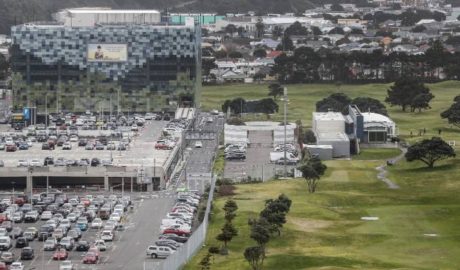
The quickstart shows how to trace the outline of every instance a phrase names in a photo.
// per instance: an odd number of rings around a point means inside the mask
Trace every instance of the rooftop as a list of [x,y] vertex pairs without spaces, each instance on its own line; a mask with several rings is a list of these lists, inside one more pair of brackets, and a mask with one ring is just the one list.
[[79,14],[159,14],[160,12],[156,10],[151,10],[129,9],[120,9],[100,8],[70,8],[72,9],[68,9],[62,10],[70,13]]
[[313,118],[314,120],[325,121],[344,121],[344,117],[341,113],[337,112],[333,112],[332,111],[328,112],[313,112]]

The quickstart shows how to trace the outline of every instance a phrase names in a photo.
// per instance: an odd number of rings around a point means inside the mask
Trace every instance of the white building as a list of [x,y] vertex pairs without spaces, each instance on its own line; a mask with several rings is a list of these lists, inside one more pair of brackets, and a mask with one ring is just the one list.
[[102,8],[70,8],[61,10],[54,14],[56,21],[67,26],[76,27],[91,27],[100,24],[157,24],[161,22],[161,15],[159,11],[155,10],[113,10],[110,8]]
[[[341,113],[335,112],[314,112],[312,120],[312,128],[316,138],[316,145],[321,145],[324,153],[327,150],[331,151],[330,156],[337,158],[346,158],[350,157],[350,141],[345,131],[345,124],[346,122],[344,117]],[[331,148],[324,146],[332,146]]]

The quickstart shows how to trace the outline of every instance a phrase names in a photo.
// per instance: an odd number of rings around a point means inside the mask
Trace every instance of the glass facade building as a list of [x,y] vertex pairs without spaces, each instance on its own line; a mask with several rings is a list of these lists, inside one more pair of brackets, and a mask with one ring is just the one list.
[[199,26],[195,24],[173,25],[146,25],[138,24],[98,25],[91,27],[75,27],[59,24],[46,23],[48,24],[28,24],[13,26],[11,32],[13,43],[11,50],[11,59],[13,74],[14,107],[19,108],[26,106],[36,106],[42,111],[45,105],[52,110],[84,111],[88,110],[157,111],[175,108],[177,104],[184,101],[199,106],[199,99],[201,84],[201,35]]

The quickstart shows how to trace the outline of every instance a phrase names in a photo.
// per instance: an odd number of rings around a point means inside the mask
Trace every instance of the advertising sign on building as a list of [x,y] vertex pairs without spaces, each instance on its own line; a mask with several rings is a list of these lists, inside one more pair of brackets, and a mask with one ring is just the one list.
[[87,61],[98,62],[122,62],[127,61],[127,44],[88,44],[87,57]]

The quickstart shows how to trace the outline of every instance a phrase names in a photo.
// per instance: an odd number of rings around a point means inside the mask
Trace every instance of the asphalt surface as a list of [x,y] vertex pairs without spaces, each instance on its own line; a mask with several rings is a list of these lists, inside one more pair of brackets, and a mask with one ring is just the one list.
[[[232,179],[235,181],[242,181],[249,178],[265,181],[277,175],[282,175],[284,171],[284,166],[275,164],[270,162],[270,154],[273,150],[273,138],[271,132],[263,131],[251,131],[248,136],[251,143],[247,148],[246,156],[246,160],[226,160],[224,172],[224,177]],[[288,170],[290,170],[296,166],[288,166]]]
[[[210,177],[212,170],[214,157],[215,157],[218,144],[219,133],[223,130],[224,119],[208,113],[200,113],[195,122],[194,131],[212,132],[216,133],[215,139],[211,140],[203,139],[198,139],[202,143],[203,147],[199,148],[195,147],[196,140],[188,140],[188,150],[186,155],[189,157],[186,166],[186,176],[184,180],[186,187],[192,190],[197,190],[203,193],[206,184],[210,183]],[[211,122],[205,121],[211,117],[214,120]]]

